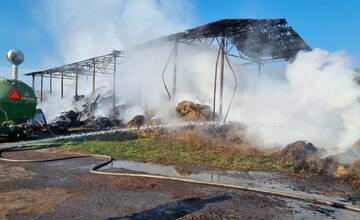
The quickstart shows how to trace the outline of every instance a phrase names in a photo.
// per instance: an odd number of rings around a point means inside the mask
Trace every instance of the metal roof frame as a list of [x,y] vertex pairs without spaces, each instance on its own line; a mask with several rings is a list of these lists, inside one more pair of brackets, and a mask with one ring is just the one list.
[[301,50],[308,51],[312,50],[301,37],[289,26],[284,18],[278,19],[224,19],[220,20],[178,33],[167,36],[148,42],[149,43],[164,40],[179,42],[189,44],[198,44],[211,46],[216,41],[220,47],[220,38],[225,38],[225,44],[226,52],[231,56],[240,58],[254,62],[267,62],[277,60],[288,60],[294,57]]
[[[284,18],[277,19],[223,19],[177,33],[163,37],[135,46],[135,48],[147,46],[159,43],[169,42],[173,42],[175,46],[173,52],[171,52],[168,62],[173,55],[175,61],[173,71],[173,94],[171,95],[164,82],[170,100],[176,94],[177,54],[178,43],[194,45],[216,46],[219,50],[215,70],[215,85],[218,65],[218,61],[220,56],[220,99],[219,114],[222,115],[223,90],[224,68],[224,60],[229,56],[243,59],[248,62],[242,65],[253,64],[258,64],[258,71],[261,76],[261,66],[265,63],[274,62],[293,59],[299,51],[310,51],[311,49],[301,37],[289,26]],[[75,79],[75,96],[77,98],[78,82],[78,77],[92,75],[93,79],[93,94],[95,91],[95,78],[96,74],[107,75],[113,74],[113,107],[115,103],[116,60],[120,56],[121,58],[122,51],[115,50],[108,54],[65,65],[58,67],[25,74],[33,77],[33,89],[35,86],[35,77],[41,77],[41,99],[42,101],[43,81],[44,77],[50,77],[50,94],[52,90],[52,78],[61,78],[61,97],[63,97],[63,79]],[[213,109],[215,113],[216,88],[214,95]]]
[[24,75],[29,76],[40,76],[44,77],[61,78],[62,73],[64,79],[74,79],[76,75],[76,70],[80,76],[91,76],[95,65],[95,70],[96,74],[102,74],[104,75],[113,73],[114,61],[116,58],[121,56],[122,51],[115,50],[111,53],[100,56],[90,58],[85,60],[64,65],[57,67],[44,70],[27,73]]

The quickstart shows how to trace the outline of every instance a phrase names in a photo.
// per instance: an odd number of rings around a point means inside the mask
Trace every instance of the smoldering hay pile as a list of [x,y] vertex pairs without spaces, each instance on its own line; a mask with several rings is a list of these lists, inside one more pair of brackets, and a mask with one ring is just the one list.
[[[291,163],[294,167],[294,171],[297,173],[326,175],[341,178],[346,181],[351,182],[355,187],[360,187],[360,160],[355,160],[349,164],[347,160],[346,163],[342,163],[341,156],[337,155],[335,156],[328,156],[324,157],[325,151],[324,149],[320,149],[315,146],[311,143],[306,141],[296,141],[296,142],[289,144],[283,149],[281,151],[279,155],[279,161]],[[360,149],[360,145],[354,147]],[[345,154],[350,154],[350,152],[346,152]]]
[[[229,115],[228,120],[243,123],[246,127],[246,137],[258,145],[265,147],[284,146],[298,140],[306,140],[321,148],[325,149],[327,156],[334,155],[341,155],[342,162],[348,162],[360,158],[360,154],[353,148],[360,138],[360,120],[358,116],[360,112],[360,88],[355,79],[360,75],[353,68],[350,58],[344,53],[331,53],[318,49],[306,53],[300,52],[292,62],[286,63],[285,70],[275,65],[270,70],[263,66],[263,73],[260,79],[249,67],[238,65],[233,59],[235,71],[239,79],[239,88],[237,92]],[[161,80],[161,74],[166,57],[171,48],[167,47],[156,48],[131,54],[122,65],[123,70],[119,74],[117,107],[121,113],[113,117],[125,124],[136,115],[149,115],[149,120],[153,118],[170,121],[179,119],[175,116],[184,114],[186,119],[194,119],[191,112],[186,113],[200,103],[210,105],[212,98],[213,79],[208,74],[213,72],[213,63],[217,56],[212,51],[195,49],[184,46],[179,48],[179,58],[178,73],[178,93],[174,103],[180,103],[187,100],[197,104],[178,106],[178,114],[169,115],[176,106],[172,105],[169,112],[169,104]],[[101,102],[93,115],[97,117],[111,115],[111,103]],[[229,95],[232,91],[232,80],[227,73],[225,77],[224,90],[224,99],[225,107],[229,102]],[[209,120],[209,108],[203,108],[198,111],[203,113],[201,120]],[[355,156],[348,158],[345,153],[353,150]],[[154,53],[162,53],[159,57],[154,58]],[[136,65],[141,57],[141,65]]]
[[[355,72],[349,56],[342,52],[332,53],[319,49],[315,49],[311,52],[301,53],[291,62],[286,63],[285,72],[275,65],[268,68],[268,64],[263,66],[263,76],[258,78],[255,70],[247,66],[238,65],[235,60],[231,60],[239,81],[239,86],[228,120],[239,122],[247,129],[240,129],[242,136],[262,147],[285,146],[300,140],[305,140],[324,150],[322,158],[334,156],[342,163],[350,163],[360,158],[360,150],[356,147],[360,136],[360,101],[360,88],[353,78],[359,79],[359,73]],[[130,126],[138,126],[143,123],[158,123],[162,120],[192,120],[196,118],[192,112],[186,113],[198,104],[211,105],[212,101],[213,76],[216,51],[179,45],[178,62],[178,93],[175,104],[187,100],[193,103],[179,107],[178,112],[174,111],[175,105],[169,111],[167,99],[161,80],[161,73],[173,46],[157,47],[132,53],[121,65],[117,85],[119,97],[117,104],[118,112],[112,112],[110,102],[99,101],[95,111],[89,111],[81,105],[64,107],[66,96],[62,102],[58,100],[59,94],[53,98],[51,103],[42,103],[41,106],[50,120],[61,111],[67,111],[71,109],[76,113],[66,113],[58,119],[58,125],[77,122],[88,124],[90,128],[113,126],[125,126],[131,121]],[[100,4],[96,1],[92,2],[64,0],[56,3],[45,1],[38,14],[43,17],[45,27],[54,38],[63,64],[105,53],[115,49],[127,49],[132,45],[183,30],[192,25],[191,7],[184,1],[131,1],[110,1],[105,4]],[[229,95],[232,91],[233,81],[225,69],[224,103],[229,103]],[[199,118],[208,119],[207,108],[202,108],[194,111],[204,113]],[[111,82],[98,80],[97,84],[110,88]],[[99,99],[106,100],[106,92],[102,91]],[[88,10],[82,10],[85,3]],[[83,84],[78,87],[85,90]],[[165,80],[170,81],[168,74]],[[174,115],[166,115],[170,111]],[[139,116],[133,121],[134,116]],[[80,26],[82,31],[78,31]],[[81,92],[86,95],[86,91]]]
[[[90,130],[104,130],[116,127],[133,127],[138,128],[144,125],[158,125],[162,123],[167,122],[168,118],[159,118],[153,110],[148,110],[139,115],[135,114],[128,120],[124,120],[123,114],[129,114],[127,111],[133,107],[124,104],[116,105],[116,108],[111,111],[106,111],[107,115],[98,115],[99,110],[105,106],[109,106],[112,101],[111,94],[100,94],[83,98],[81,108],[73,109],[62,113],[52,121],[52,129],[58,132],[62,132],[72,128],[78,128]],[[279,152],[278,159],[283,162],[291,163],[294,167],[294,171],[300,173],[313,173],[347,178],[355,184],[360,186],[360,161],[358,155],[360,152],[360,146],[359,142],[349,149],[349,150],[337,155],[329,155],[326,148],[320,148],[305,140],[300,140],[287,145]],[[225,142],[234,143],[232,142],[244,143],[251,142],[251,138],[247,136],[248,128],[246,124],[235,122],[231,122],[217,128],[206,128],[201,131],[205,138],[219,138]],[[212,120],[213,114],[210,107],[202,104],[185,100],[178,103],[175,108],[170,110],[173,114],[172,120],[183,121],[207,121]],[[139,130],[136,134],[140,136],[164,135],[164,129],[155,129],[153,130]]]
[[[239,137],[262,147],[280,146],[284,148],[280,156],[282,160],[291,161],[299,172],[313,171],[318,172],[356,172],[355,166],[341,168],[339,164],[349,164],[360,159],[360,101],[359,72],[356,72],[349,56],[343,52],[332,53],[319,49],[306,53],[300,52],[295,59],[285,64],[285,72],[281,66],[267,64],[262,67],[263,71],[261,78],[257,77],[257,71],[248,66],[244,66],[231,59],[232,64],[238,78],[239,86],[228,119],[240,123],[232,132]],[[97,92],[98,96],[91,96],[72,104],[69,96],[58,101],[59,92],[47,102],[41,103],[41,107],[49,119],[57,117],[52,124],[59,130],[80,126],[90,129],[104,129],[125,126],[139,127],[143,124],[157,124],[168,121],[197,120],[208,120],[212,118],[209,106],[212,102],[213,76],[217,52],[208,48],[195,47],[179,44],[178,53],[178,90],[174,105],[169,109],[168,100],[161,81],[161,75],[173,45],[160,46],[130,52],[126,60],[121,60],[118,76],[116,110],[112,111],[111,96],[106,89]],[[54,38],[62,63],[72,62],[105,53],[115,49],[128,49],[134,44],[181,31],[192,25],[191,7],[184,1],[129,1],[110,1],[105,4],[95,2],[63,0],[56,3],[45,1],[39,15],[43,17],[45,27]],[[233,86],[233,80],[228,73],[230,69],[225,69],[224,94],[224,103],[228,105]],[[110,89],[112,82],[98,78],[97,85]],[[90,94],[87,88],[90,83],[80,81],[81,94]],[[165,75],[165,80],[170,84],[169,75]],[[83,10],[83,4],[87,4],[87,10]]]
[[198,104],[188,101],[181,101],[176,107],[176,111],[179,117],[184,120],[187,121],[207,121],[211,120],[212,114],[212,112],[209,106],[205,105]]
[[[342,52],[331,53],[315,48],[312,52],[299,54],[292,62],[287,62],[285,72],[275,65],[268,68],[269,64],[262,66],[263,74],[260,80],[257,76],[257,71],[247,66],[238,65],[235,60],[231,59],[232,64],[239,79],[239,87],[229,117],[229,121],[236,121],[246,125],[246,137],[262,146],[284,146],[298,140],[306,140],[321,148],[326,149],[328,155],[342,154],[349,151],[359,139],[360,133],[359,103],[360,89],[353,79],[360,74],[355,72],[349,56]],[[54,39],[60,63],[68,63],[105,53],[114,49],[127,50],[133,45],[183,30],[193,26],[192,4],[186,1],[159,1],[153,0],[145,1],[110,1],[105,4],[95,2],[63,0],[56,3],[45,1],[38,10],[44,21],[44,27]],[[150,109],[156,113],[156,117],[161,118],[167,110],[167,100],[161,81],[161,73],[173,46],[163,46],[132,53],[126,60],[122,61],[117,84],[119,98],[128,109],[118,119],[126,123],[135,115],[145,115],[145,111]],[[211,106],[212,96],[214,64],[216,60],[216,51],[199,47],[193,48],[180,44],[178,51],[178,94],[176,103],[186,100]],[[227,74],[229,70],[225,68],[225,103],[229,103],[229,99],[233,86],[233,79]],[[64,103],[52,98],[55,102],[45,108],[46,102],[42,107],[50,119],[50,108],[64,111],[72,108],[65,109],[58,103]],[[111,82],[97,80],[97,85],[101,84],[109,89]],[[98,109],[109,111],[111,104]],[[109,115],[96,112],[96,117]],[[349,158],[343,156],[342,160],[350,162]],[[164,79],[170,84],[169,74]],[[82,10],[85,3],[88,10]],[[80,90],[86,86],[80,85]],[[82,31],[78,31],[80,26]],[[358,153],[356,158],[360,158]]]
[[[95,95],[91,95],[87,97],[83,97],[81,108],[76,108],[61,112],[55,119],[51,121],[51,127],[54,131],[63,132],[72,128],[81,128],[89,130],[103,130],[118,127],[134,127],[138,128],[144,125],[157,125],[161,124],[161,120],[155,117],[155,114],[151,111],[146,111],[144,115],[133,115],[130,120],[126,121],[118,119],[131,107],[123,104],[115,106],[115,108],[110,111],[109,110],[107,115],[97,115],[98,110],[101,110],[102,106],[110,104],[112,101],[112,96],[109,94],[99,94]],[[179,121],[195,122],[198,121],[211,121],[212,113],[209,106],[198,104],[188,101],[182,101],[175,107],[174,112]]]

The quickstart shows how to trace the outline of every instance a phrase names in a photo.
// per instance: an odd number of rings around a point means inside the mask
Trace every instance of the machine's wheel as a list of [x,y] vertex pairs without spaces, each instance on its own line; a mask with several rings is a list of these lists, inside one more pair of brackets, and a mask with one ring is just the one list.
[[13,132],[8,134],[8,138],[12,141],[19,140],[20,138],[20,136],[18,132]]
[[14,132],[8,134],[8,138],[13,141],[18,140],[23,140],[30,139],[32,135],[32,129],[26,129],[26,130]]
[[19,139],[20,139],[24,140],[32,138],[31,137],[33,132],[32,129],[27,129],[23,131],[18,134],[19,136],[18,135]]

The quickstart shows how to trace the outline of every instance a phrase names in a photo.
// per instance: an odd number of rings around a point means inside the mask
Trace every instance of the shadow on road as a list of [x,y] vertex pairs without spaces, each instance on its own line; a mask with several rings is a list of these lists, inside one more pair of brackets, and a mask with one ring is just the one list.
[[192,213],[201,209],[207,204],[212,203],[217,203],[225,201],[232,198],[229,196],[225,195],[223,196],[219,196],[206,199],[195,198],[191,198],[177,201],[159,205],[151,209],[145,210],[140,212],[125,216],[108,218],[107,220],[122,220],[129,219],[133,220],[154,219],[159,219],[163,220],[180,218],[188,214]]

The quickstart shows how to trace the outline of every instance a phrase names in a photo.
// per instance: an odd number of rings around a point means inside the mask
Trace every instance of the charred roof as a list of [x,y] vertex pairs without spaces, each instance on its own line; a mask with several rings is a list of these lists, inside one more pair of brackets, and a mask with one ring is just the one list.
[[[308,51],[312,49],[306,43],[287,23],[285,19],[223,19],[181,32],[150,41],[144,44],[153,43],[160,40],[180,41],[186,43],[192,43],[196,40],[200,41],[204,40],[213,42],[222,37],[226,38],[226,46],[230,48],[235,47],[239,53],[238,57],[245,58],[251,61],[258,62],[269,60],[285,59],[286,60],[293,58],[300,50]],[[113,71],[113,64],[116,59],[123,52],[114,50],[112,53],[65,65],[40,71],[24,74],[28,76],[38,76],[74,79],[76,74],[83,75],[90,75],[93,69],[96,73],[111,74]]]
[[312,49],[309,46],[292,27],[288,25],[286,20],[282,18],[278,19],[223,19],[200,26],[178,33],[167,36],[163,38],[170,40],[186,41],[204,38],[208,38],[225,37],[231,40],[238,50],[247,57],[254,60],[271,59],[285,59],[287,60],[293,57],[300,51],[308,51]]

